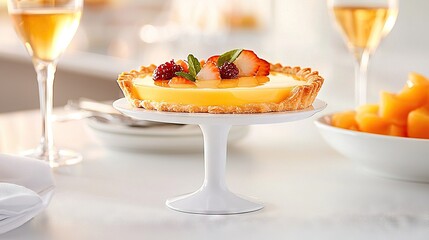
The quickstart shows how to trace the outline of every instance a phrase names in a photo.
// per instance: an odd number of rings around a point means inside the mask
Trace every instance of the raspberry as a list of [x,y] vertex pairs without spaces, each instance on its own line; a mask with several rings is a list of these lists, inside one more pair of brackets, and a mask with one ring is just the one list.
[[239,70],[235,64],[230,62],[226,62],[218,69],[220,70],[220,74],[222,79],[233,79],[238,77],[239,71]]
[[176,64],[172,59],[170,62],[167,62],[158,66],[155,70],[153,74],[153,80],[169,80],[176,76],[176,74],[174,73],[178,72],[183,71],[183,68],[181,66]]

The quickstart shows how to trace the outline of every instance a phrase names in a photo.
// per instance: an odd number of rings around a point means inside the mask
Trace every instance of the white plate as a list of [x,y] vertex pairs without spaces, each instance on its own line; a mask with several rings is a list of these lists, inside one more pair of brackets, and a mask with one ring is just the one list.
[[315,122],[325,140],[336,150],[353,161],[357,164],[379,175],[387,177],[405,180],[424,182],[429,182],[429,140],[421,139],[388,136],[354,131],[335,127],[331,125],[331,119],[332,115],[327,115],[316,120]]
[[[131,127],[106,123],[98,121],[95,119],[88,119],[87,122],[93,133],[103,146],[117,150],[134,151],[167,152],[192,152],[203,151],[203,139],[201,131],[198,125],[178,125],[174,124],[154,126],[146,128],[138,127]],[[234,144],[247,135],[249,128],[248,126],[235,126],[231,128],[228,140],[228,144]]]

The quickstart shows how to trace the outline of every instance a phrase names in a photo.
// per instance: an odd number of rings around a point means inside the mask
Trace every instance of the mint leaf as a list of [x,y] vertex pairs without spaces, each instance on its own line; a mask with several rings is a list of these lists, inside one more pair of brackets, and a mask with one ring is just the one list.
[[183,77],[191,81],[195,82],[196,80],[196,78],[190,74],[185,72],[176,72],[175,74],[178,76]]
[[191,54],[189,54],[187,60],[188,60],[189,70],[189,74],[195,78],[198,73],[201,69],[200,63],[197,58],[196,58]]
[[217,66],[220,67],[226,62],[234,62],[239,55],[240,55],[243,50],[244,49],[235,49],[233,50],[232,50],[222,54],[219,58],[217,62]]

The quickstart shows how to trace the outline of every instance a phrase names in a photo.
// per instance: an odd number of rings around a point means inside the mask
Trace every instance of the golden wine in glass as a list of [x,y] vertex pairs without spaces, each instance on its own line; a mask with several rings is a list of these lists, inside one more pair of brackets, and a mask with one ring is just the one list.
[[398,0],[328,0],[328,6],[331,11],[336,22],[345,37],[348,47],[353,54],[356,60],[355,69],[355,105],[359,106],[367,102],[367,69],[369,60],[371,55],[377,48],[382,38],[386,36],[392,29],[396,21],[398,13]]
[[53,85],[57,62],[59,57],[65,50],[71,41],[78,27],[80,21],[83,5],[83,0],[8,0],[8,11],[14,25],[16,32],[23,42],[32,59],[33,64],[36,71],[39,89],[40,108],[42,117],[42,135],[39,147],[34,150],[28,151],[25,155],[48,161],[51,167],[74,164],[79,162],[83,159],[80,154],[70,150],[58,149],[54,146],[52,127]]

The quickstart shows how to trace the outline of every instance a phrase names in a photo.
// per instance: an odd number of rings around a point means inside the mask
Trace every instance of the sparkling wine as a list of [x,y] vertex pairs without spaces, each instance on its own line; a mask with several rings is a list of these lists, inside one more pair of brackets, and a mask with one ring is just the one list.
[[381,39],[387,34],[388,34],[393,27],[398,13],[397,9],[381,7],[349,7],[336,6],[333,9],[336,20],[339,24],[344,34],[346,35],[348,43],[352,48],[367,49],[371,51],[375,50]]
[[21,38],[23,40],[28,51],[34,58],[45,61],[52,61],[58,58],[61,53],[66,49],[74,35],[79,24],[81,14],[81,10],[24,10],[26,11],[15,12],[11,13],[16,31]]

